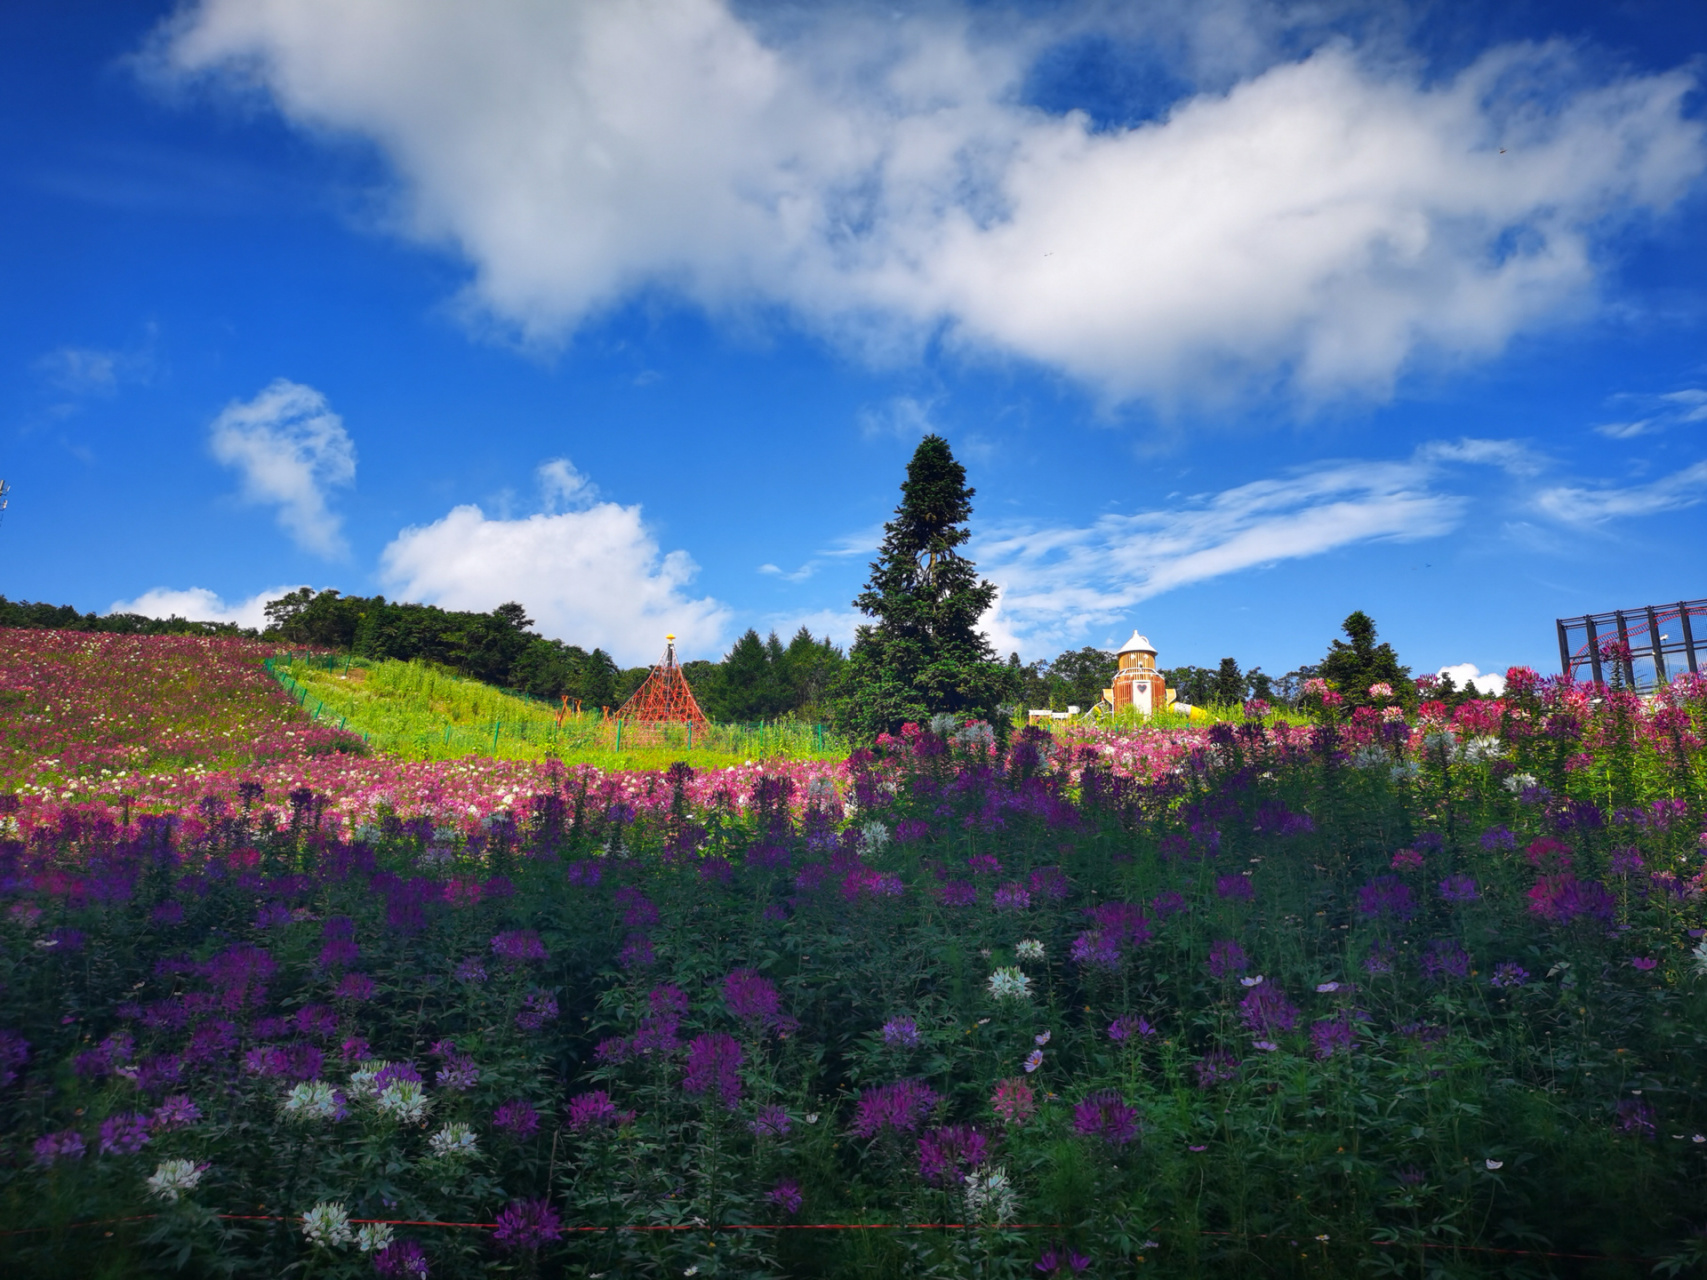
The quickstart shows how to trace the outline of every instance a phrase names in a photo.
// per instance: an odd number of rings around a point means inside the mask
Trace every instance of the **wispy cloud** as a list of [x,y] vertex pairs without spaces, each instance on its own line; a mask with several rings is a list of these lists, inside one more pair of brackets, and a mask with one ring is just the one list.
[[914,439],[937,430],[931,413],[935,402],[908,396],[897,396],[878,406],[866,406],[856,417],[864,437],[894,436],[904,439]]
[[1083,527],[1010,526],[979,538],[972,551],[981,569],[1003,589],[998,607],[984,623],[1005,644],[1065,641],[1107,626],[1144,599],[1192,583],[1373,541],[1406,541],[1442,536],[1458,528],[1469,500],[1438,485],[1447,463],[1473,457],[1520,456],[1497,440],[1427,445],[1406,461],[1336,461],[1191,499],[1174,508],[1127,515],[1106,515]]
[[1558,486],[1546,489],[1536,495],[1536,505],[1553,518],[1570,524],[1598,524],[1612,519],[1646,516],[1695,506],[1707,499],[1707,461],[1703,461],[1655,481],[1640,485],[1587,487],[1581,486]]
[[765,575],[774,576],[791,583],[798,583],[806,580],[815,574],[820,565],[817,560],[809,560],[793,571],[785,571],[776,565],[768,563],[759,566],[758,572]]
[[352,440],[323,395],[312,387],[278,378],[251,401],[230,403],[211,424],[210,442],[215,458],[238,471],[243,481],[243,497],[254,503],[277,506],[279,523],[302,549],[330,558],[347,554],[340,518],[327,507],[327,490],[354,482],[357,455]]
[[1658,433],[1681,425],[1707,421],[1707,390],[1695,387],[1667,393],[1625,393],[1611,398],[1611,403],[1625,415],[1614,421],[1599,424],[1593,430],[1611,439],[1626,439]]
[[111,348],[65,345],[44,354],[35,361],[35,369],[53,389],[74,400],[114,395],[122,385],[148,383],[157,372],[156,327],[150,323],[138,341],[123,347]]

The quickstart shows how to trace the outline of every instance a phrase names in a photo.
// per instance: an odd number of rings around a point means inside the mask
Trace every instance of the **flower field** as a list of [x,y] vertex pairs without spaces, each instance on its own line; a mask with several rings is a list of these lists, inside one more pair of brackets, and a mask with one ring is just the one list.
[[55,792],[0,798],[0,1254],[23,1274],[713,1276],[1694,1275],[1707,1260],[1707,911],[1702,903],[1707,680],[1680,680],[1652,701],[1511,671],[1504,701],[1424,706],[1414,722],[1367,708],[1306,727],[1256,719],[1170,735],[1138,730],[1068,742],[1028,730],[999,752],[982,726],[914,728],[838,765],[632,775],[513,762],[466,762],[470,780],[405,788],[421,765],[298,747],[291,761],[223,745],[224,711],[181,740],[186,776],[160,814],[69,786],[148,744],[141,729],[100,727],[76,755],[32,719],[27,731],[56,750]]

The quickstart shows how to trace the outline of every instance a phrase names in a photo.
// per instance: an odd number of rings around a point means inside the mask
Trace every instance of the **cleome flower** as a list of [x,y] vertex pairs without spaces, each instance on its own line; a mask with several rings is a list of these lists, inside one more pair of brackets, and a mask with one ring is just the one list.
[[390,1083],[381,1090],[375,1101],[380,1113],[404,1123],[416,1123],[424,1117],[431,1104],[420,1081],[402,1080]]
[[999,1166],[991,1169],[974,1171],[964,1178],[964,1191],[968,1216],[976,1220],[997,1223],[1012,1221],[1018,1215],[1018,1197],[1004,1167]]
[[151,1194],[170,1203],[176,1202],[184,1192],[194,1190],[210,1165],[176,1158],[161,1162],[154,1173],[145,1182]]
[[348,1113],[344,1095],[325,1082],[315,1080],[298,1083],[281,1100],[280,1109],[287,1118],[299,1122],[343,1119]]
[[302,1216],[302,1233],[313,1246],[327,1249],[349,1245],[354,1239],[345,1205],[341,1202],[319,1202]]
[[1042,961],[1045,957],[1045,946],[1040,940],[1027,938],[1020,941],[1015,947],[1015,956],[1022,961]]
[[476,1136],[468,1123],[452,1122],[441,1127],[429,1137],[428,1144],[432,1155],[439,1158],[459,1158],[478,1154],[478,1144]]
[[1005,966],[997,969],[988,977],[987,989],[992,998],[1004,1001],[1023,1001],[1031,998],[1030,979],[1022,970],[1013,966]]
[[368,1223],[361,1226],[356,1233],[355,1240],[358,1249],[364,1254],[375,1253],[387,1249],[393,1242],[393,1229],[388,1223]]

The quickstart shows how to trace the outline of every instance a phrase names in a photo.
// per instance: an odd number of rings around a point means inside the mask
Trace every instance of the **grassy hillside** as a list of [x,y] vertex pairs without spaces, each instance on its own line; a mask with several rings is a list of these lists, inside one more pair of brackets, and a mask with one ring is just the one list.
[[603,716],[507,692],[418,661],[300,658],[277,660],[270,665],[278,680],[315,722],[360,732],[374,748],[410,760],[449,760],[475,755],[518,760],[554,759],[609,768],[660,768],[682,758],[710,768],[761,758],[838,759],[847,755],[847,744],[818,726],[794,723],[715,727],[690,733],[676,726],[643,738],[632,724],[622,726]]

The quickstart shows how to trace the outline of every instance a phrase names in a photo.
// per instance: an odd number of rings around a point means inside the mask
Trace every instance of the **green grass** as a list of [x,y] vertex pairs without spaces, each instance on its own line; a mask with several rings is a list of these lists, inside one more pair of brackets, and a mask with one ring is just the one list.
[[638,728],[595,713],[578,713],[525,695],[507,692],[420,661],[310,658],[272,662],[274,675],[317,722],[359,733],[375,748],[404,759],[447,760],[475,755],[508,759],[553,759],[614,769],[662,768],[683,759],[701,767],[718,767],[759,759],[840,759],[848,753],[847,743],[820,726],[795,722],[755,725],[712,725],[688,731],[684,726]]

